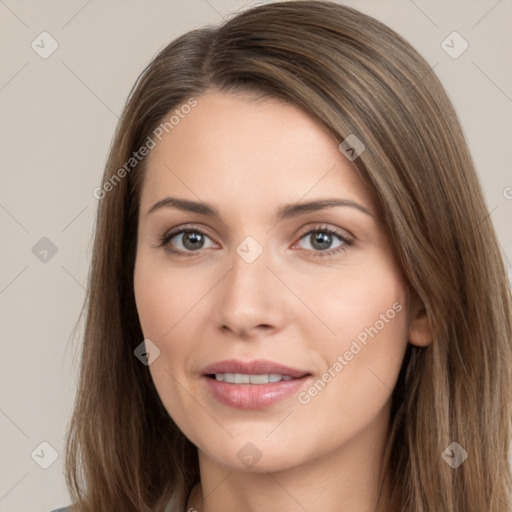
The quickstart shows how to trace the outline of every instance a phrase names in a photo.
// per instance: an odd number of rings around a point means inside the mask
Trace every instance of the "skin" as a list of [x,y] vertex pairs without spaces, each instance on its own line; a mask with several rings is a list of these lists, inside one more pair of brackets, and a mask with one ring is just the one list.
[[[305,510],[372,512],[384,510],[388,488],[377,506],[377,485],[390,412],[391,397],[408,342],[422,347],[431,342],[424,311],[413,301],[393,255],[371,192],[365,187],[352,164],[340,151],[335,137],[298,107],[272,99],[257,100],[245,93],[235,95],[211,91],[198,98],[198,104],[150,152],[141,197],[135,276],[135,297],[143,334],[157,345],[161,352],[149,369],[164,406],[184,434],[198,449],[202,482],[192,491],[188,506],[201,512],[260,511],[300,512]],[[226,359],[268,359],[308,371],[312,376],[300,391],[307,391],[350,347],[354,338],[398,302],[402,309],[306,404],[300,403],[297,394],[261,410],[241,410],[220,403],[211,396],[200,373],[205,366]],[[276,222],[276,212],[280,205],[334,197],[348,199],[362,205],[370,214],[348,206],[326,208]],[[170,207],[146,213],[156,202],[168,196],[209,203],[218,210],[223,220]],[[167,244],[192,256],[176,256],[159,246],[160,238],[172,228],[186,225],[206,232],[203,244],[185,244],[183,235],[177,235]],[[327,249],[316,246],[310,230],[323,225],[339,230],[354,242],[347,246],[334,234]],[[235,251],[248,235],[254,238],[264,251],[250,264]],[[236,454],[249,442],[256,446],[262,457],[250,468]],[[345,249],[322,257],[323,253],[340,247]]]

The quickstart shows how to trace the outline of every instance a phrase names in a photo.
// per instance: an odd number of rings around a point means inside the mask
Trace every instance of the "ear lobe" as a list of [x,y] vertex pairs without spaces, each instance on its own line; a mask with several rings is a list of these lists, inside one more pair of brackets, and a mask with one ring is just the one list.
[[418,299],[415,303],[411,310],[411,315],[409,325],[409,342],[413,345],[421,347],[425,347],[431,344],[432,340],[432,334],[428,316],[424,307]]

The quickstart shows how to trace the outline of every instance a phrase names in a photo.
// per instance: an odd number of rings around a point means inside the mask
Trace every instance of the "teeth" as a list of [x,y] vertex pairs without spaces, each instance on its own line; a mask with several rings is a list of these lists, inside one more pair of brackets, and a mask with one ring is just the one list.
[[278,374],[262,374],[254,375],[234,373],[218,373],[214,375],[216,380],[230,383],[241,384],[264,384],[278,382],[282,380],[292,380],[292,377]]

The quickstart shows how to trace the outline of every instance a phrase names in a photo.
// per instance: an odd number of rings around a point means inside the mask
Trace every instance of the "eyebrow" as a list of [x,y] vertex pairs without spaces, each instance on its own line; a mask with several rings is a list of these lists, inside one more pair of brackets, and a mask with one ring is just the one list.
[[[356,209],[365,214],[373,217],[369,210],[362,205],[354,201],[348,199],[334,198],[325,198],[327,199],[314,200],[306,202],[289,204],[280,207],[276,216],[278,221],[292,218],[304,214],[328,208],[340,206],[343,207],[350,207]],[[203,202],[199,202],[173,197],[166,197],[153,205],[146,214],[147,215],[162,208],[176,208],[182,210],[216,218],[224,223],[224,221],[219,213],[213,206]]]

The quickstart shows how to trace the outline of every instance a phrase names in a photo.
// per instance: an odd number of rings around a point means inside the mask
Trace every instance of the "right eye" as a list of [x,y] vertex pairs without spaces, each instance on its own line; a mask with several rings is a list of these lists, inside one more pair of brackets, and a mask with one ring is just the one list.
[[[159,247],[164,247],[167,252],[181,256],[192,256],[201,249],[205,248],[204,245],[206,239],[211,240],[207,234],[201,230],[196,228],[182,228],[169,231],[160,238],[160,243]],[[178,248],[174,247],[173,239],[177,239]]]

